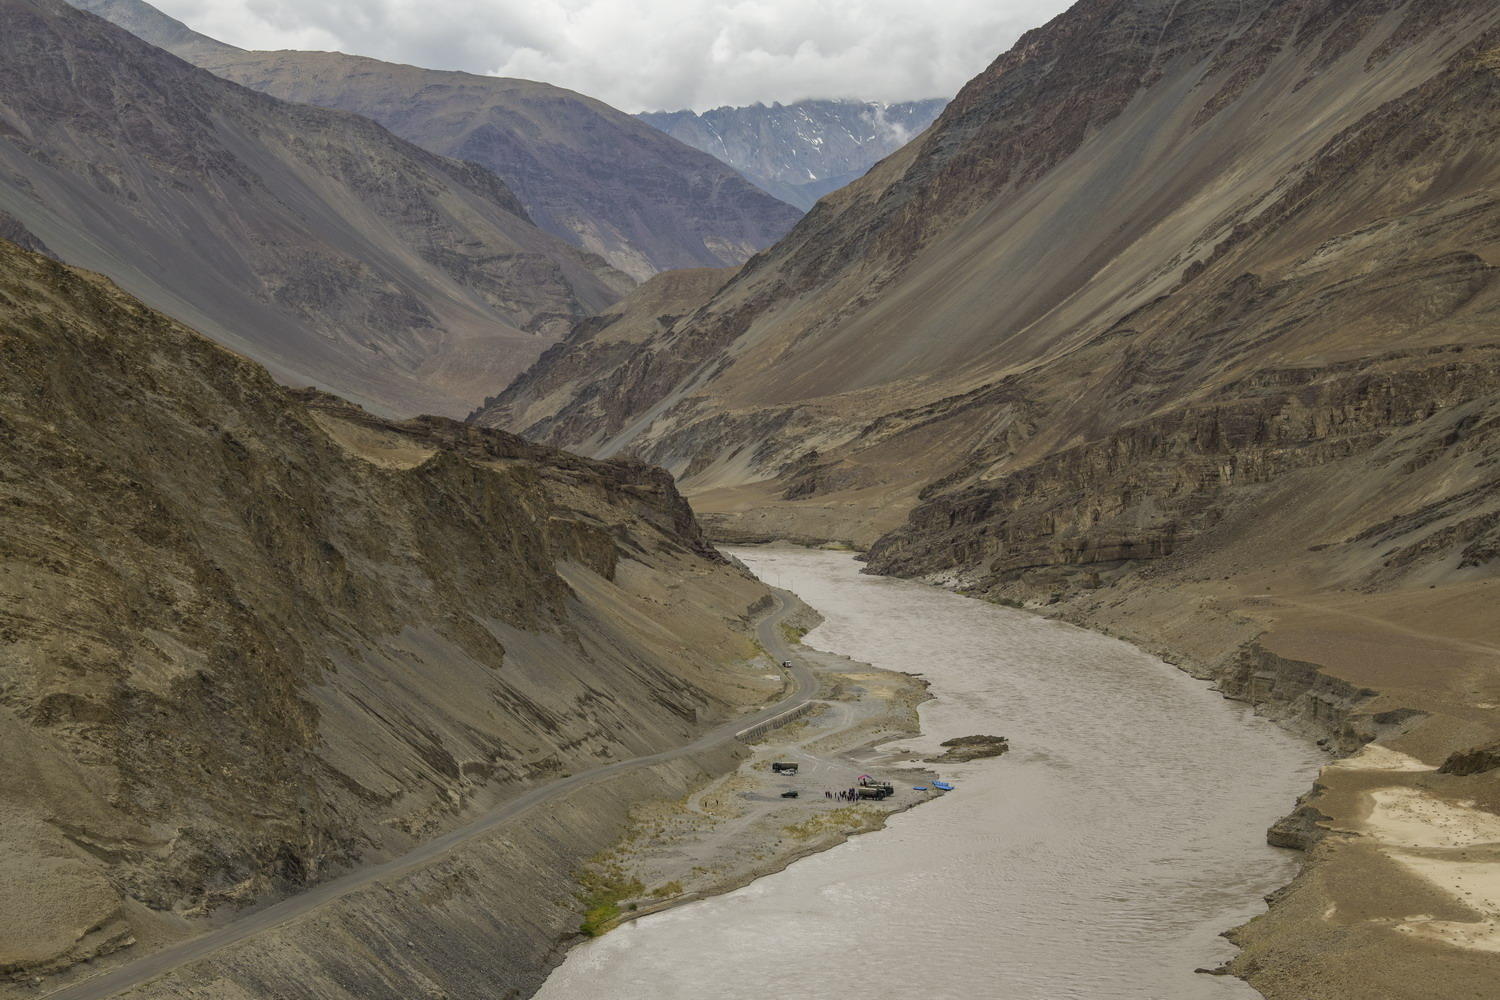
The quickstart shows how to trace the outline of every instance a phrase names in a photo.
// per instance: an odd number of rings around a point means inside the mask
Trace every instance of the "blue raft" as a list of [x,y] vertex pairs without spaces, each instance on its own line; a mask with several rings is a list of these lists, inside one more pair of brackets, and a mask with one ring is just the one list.
[[932,783],[933,787],[945,791],[952,790],[956,787],[948,782],[940,781],[933,781]]

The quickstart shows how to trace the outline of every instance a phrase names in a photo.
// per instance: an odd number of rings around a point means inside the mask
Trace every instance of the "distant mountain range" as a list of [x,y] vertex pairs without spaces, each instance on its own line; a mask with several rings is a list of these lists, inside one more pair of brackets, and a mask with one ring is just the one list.
[[664,137],[661,133],[591,97],[543,83],[413,67],[334,52],[249,52],[205,36],[139,0],[73,0],[74,5],[94,12],[152,43],[220,76],[282,99],[361,114],[429,151],[479,164],[495,172],[514,191],[537,226],[605,259],[638,281],[667,268],[736,265],[785,234],[801,213],[750,184],[717,160]]
[[946,99],[932,99],[890,104],[844,100],[804,100],[788,105],[759,103],[745,107],[722,107],[700,114],[691,111],[649,112],[637,116],[661,131],[732,166],[760,188],[791,204],[808,211],[819,198],[859,178],[873,165],[924,131],[948,103]]

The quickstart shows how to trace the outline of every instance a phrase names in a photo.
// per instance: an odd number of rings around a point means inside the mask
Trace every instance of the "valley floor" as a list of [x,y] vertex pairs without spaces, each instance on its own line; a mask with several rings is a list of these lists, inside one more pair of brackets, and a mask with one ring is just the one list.
[[[1324,591],[1270,570],[1211,577],[1178,575],[1085,592],[1034,610],[1129,641],[1217,684],[1226,697],[1243,702],[1338,755],[1293,812],[1268,832],[1272,844],[1305,850],[1301,875],[1271,898],[1268,913],[1229,933],[1241,951],[1228,968],[1273,1000],[1344,1000],[1490,997],[1500,968],[1500,769],[1469,775],[1440,773],[1449,755],[1493,742],[1500,725],[1500,584],[1485,580],[1389,593]],[[906,780],[892,802],[849,809],[821,797],[833,778],[900,762],[900,752],[877,753],[870,748],[917,729],[915,707],[925,696],[916,681],[804,649],[823,684],[816,710],[804,720],[773,733],[736,769],[671,802],[655,802],[633,810],[627,838],[593,860],[601,876],[640,884],[623,921],[732,889],[884,823],[886,815],[921,800]],[[793,781],[769,773],[771,760],[797,760],[803,768]],[[813,799],[782,800],[778,792],[793,786]]]
[[[799,658],[813,668],[821,686],[811,713],[754,741],[749,755],[736,770],[713,780],[675,801],[646,803],[632,812],[630,831],[622,842],[593,860],[592,869],[603,883],[638,886],[635,898],[621,897],[623,921],[736,889],[807,856],[836,846],[853,835],[882,828],[889,816],[929,800],[940,792],[913,790],[932,775],[912,767],[910,754],[886,746],[890,741],[919,733],[917,706],[928,697],[925,683],[912,676],[878,669],[835,654],[799,646]],[[890,799],[849,802],[835,797],[864,774],[892,782],[896,790]],[[793,776],[772,773],[774,761],[795,762],[800,770]],[[799,792],[795,800],[781,797],[789,789]],[[813,617],[805,609],[799,620],[806,622]]]
[[[1488,997],[1500,961],[1500,769],[1472,776],[1438,773],[1447,756],[1494,733],[1500,708],[1500,629],[1492,584],[1483,581],[1397,594],[1324,593],[1267,575],[1173,580],[1082,593],[1042,611],[1133,642],[1218,683],[1223,692],[1348,756],[1327,766],[1298,810],[1272,830],[1273,842],[1307,850],[1302,874],[1273,898],[1270,911],[1232,933],[1242,950],[1230,967],[1272,999]],[[578,935],[571,930],[583,918],[591,931],[738,887],[870,829],[934,794],[914,791],[910,758],[883,745],[917,731],[917,707],[927,696],[922,681],[797,645],[797,662],[815,684],[809,713],[738,750],[705,751],[571,791],[546,811],[498,828],[421,867],[406,870],[118,995],[133,997],[372,997],[460,995],[467,986],[501,996],[529,996]],[[817,615],[801,604],[759,634],[769,661],[782,659]],[[900,764],[897,795],[884,802],[845,803],[823,795]],[[26,983],[5,987],[0,995],[36,997],[54,994]],[[776,759],[799,763],[793,778],[771,773]]]

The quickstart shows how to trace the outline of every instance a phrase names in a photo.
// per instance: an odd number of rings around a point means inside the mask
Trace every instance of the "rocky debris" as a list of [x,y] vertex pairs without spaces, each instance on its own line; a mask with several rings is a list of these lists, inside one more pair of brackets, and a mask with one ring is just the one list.
[[1329,833],[1325,825],[1331,818],[1306,802],[1310,795],[1302,798],[1294,811],[1276,821],[1267,831],[1266,840],[1271,846],[1302,851],[1307,851]]
[[1469,776],[1487,773],[1500,767],[1500,741],[1488,745],[1455,752],[1448,757],[1438,769],[1438,773],[1459,776]]
[[1007,738],[987,735],[975,735],[945,740],[939,745],[947,749],[942,755],[926,758],[925,763],[961,763],[986,758],[1001,756],[1009,750],[1010,746]]
[[53,971],[129,946],[135,942],[128,923],[123,919],[121,895],[94,858],[70,856],[61,844],[37,854],[35,845],[48,842],[44,831],[25,828],[36,821],[24,813],[9,812],[6,831],[0,838],[0,875],[6,887],[4,904],[0,906],[0,978],[22,978]]

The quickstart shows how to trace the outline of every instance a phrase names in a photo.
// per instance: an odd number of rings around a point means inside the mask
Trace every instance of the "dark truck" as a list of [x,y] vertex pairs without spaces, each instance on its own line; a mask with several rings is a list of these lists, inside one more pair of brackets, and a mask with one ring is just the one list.
[[799,764],[795,762],[778,762],[771,763],[771,769],[773,773],[782,774],[796,774],[799,769]]
[[893,783],[875,780],[866,776],[861,778],[857,787],[858,794],[861,799],[871,799],[880,800],[891,796],[895,793]]

